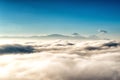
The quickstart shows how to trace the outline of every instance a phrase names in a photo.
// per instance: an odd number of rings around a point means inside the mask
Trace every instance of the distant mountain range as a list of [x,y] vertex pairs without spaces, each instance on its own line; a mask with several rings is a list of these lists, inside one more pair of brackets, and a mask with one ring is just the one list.
[[95,35],[91,35],[93,36],[86,37],[79,35],[71,35],[71,36],[59,34],[49,34],[51,35],[39,36],[0,36],[0,38],[34,38],[47,39],[98,39],[100,38]]

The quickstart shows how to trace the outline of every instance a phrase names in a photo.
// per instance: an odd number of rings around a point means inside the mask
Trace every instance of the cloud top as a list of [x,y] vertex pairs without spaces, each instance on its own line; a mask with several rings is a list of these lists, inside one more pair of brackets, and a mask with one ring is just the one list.
[[[115,41],[104,40],[88,41],[79,41],[69,40],[71,41],[65,40],[57,40],[53,41],[36,41],[30,42],[32,41],[23,42],[24,44],[11,45],[5,44],[0,46],[0,51],[2,52],[3,50],[4,54],[5,55],[0,55],[0,80],[120,80],[120,46],[119,42]],[[9,52],[23,53],[21,54],[5,54],[5,51],[11,53]],[[32,52],[33,51],[33,53],[31,54],[22,54],[28,52]]]

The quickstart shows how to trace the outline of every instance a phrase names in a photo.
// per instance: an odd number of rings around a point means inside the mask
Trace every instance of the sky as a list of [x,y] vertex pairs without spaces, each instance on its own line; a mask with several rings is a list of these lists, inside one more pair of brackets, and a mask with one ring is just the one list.
[[107,31],[109,35],[109,37],[115,38],[119,38],[120,40],[119,34],[120,36],[120,1],[118,0],[0,0],[0,35],[35,35],[52,34],[56,34],[54,33],[61,34],[71,34],[75,32],[76,32],[82,35],[94,35],[98,33],[97,30],[99,29]]

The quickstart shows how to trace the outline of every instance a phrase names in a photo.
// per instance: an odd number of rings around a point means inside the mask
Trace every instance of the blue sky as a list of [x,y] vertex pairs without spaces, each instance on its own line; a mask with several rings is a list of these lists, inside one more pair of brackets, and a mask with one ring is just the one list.
[[57,33],[60,34],[71,34],[75,32],[79,33],[82,35],[91,35],[96,34],[98,29],[102,29],[108,31],[109,36],[119,38],[120,30],[120,1],[118,0],[0,0],[0,35],[32,35],[51,34]]

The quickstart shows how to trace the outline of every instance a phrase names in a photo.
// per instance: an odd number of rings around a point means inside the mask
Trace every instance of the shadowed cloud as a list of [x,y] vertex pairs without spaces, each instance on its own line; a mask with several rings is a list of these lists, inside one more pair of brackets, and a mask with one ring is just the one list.
[[111,47],[115,47],[120,46],[120,43],[114,42],[109,42],[102,45],[104,46]]
[[32,46],[27,46],[16,44],[12,45],[1,45],[0,48],[0,54],[9,53],[15,53],[13,54],[20,53],[32,53],[34,49]]

